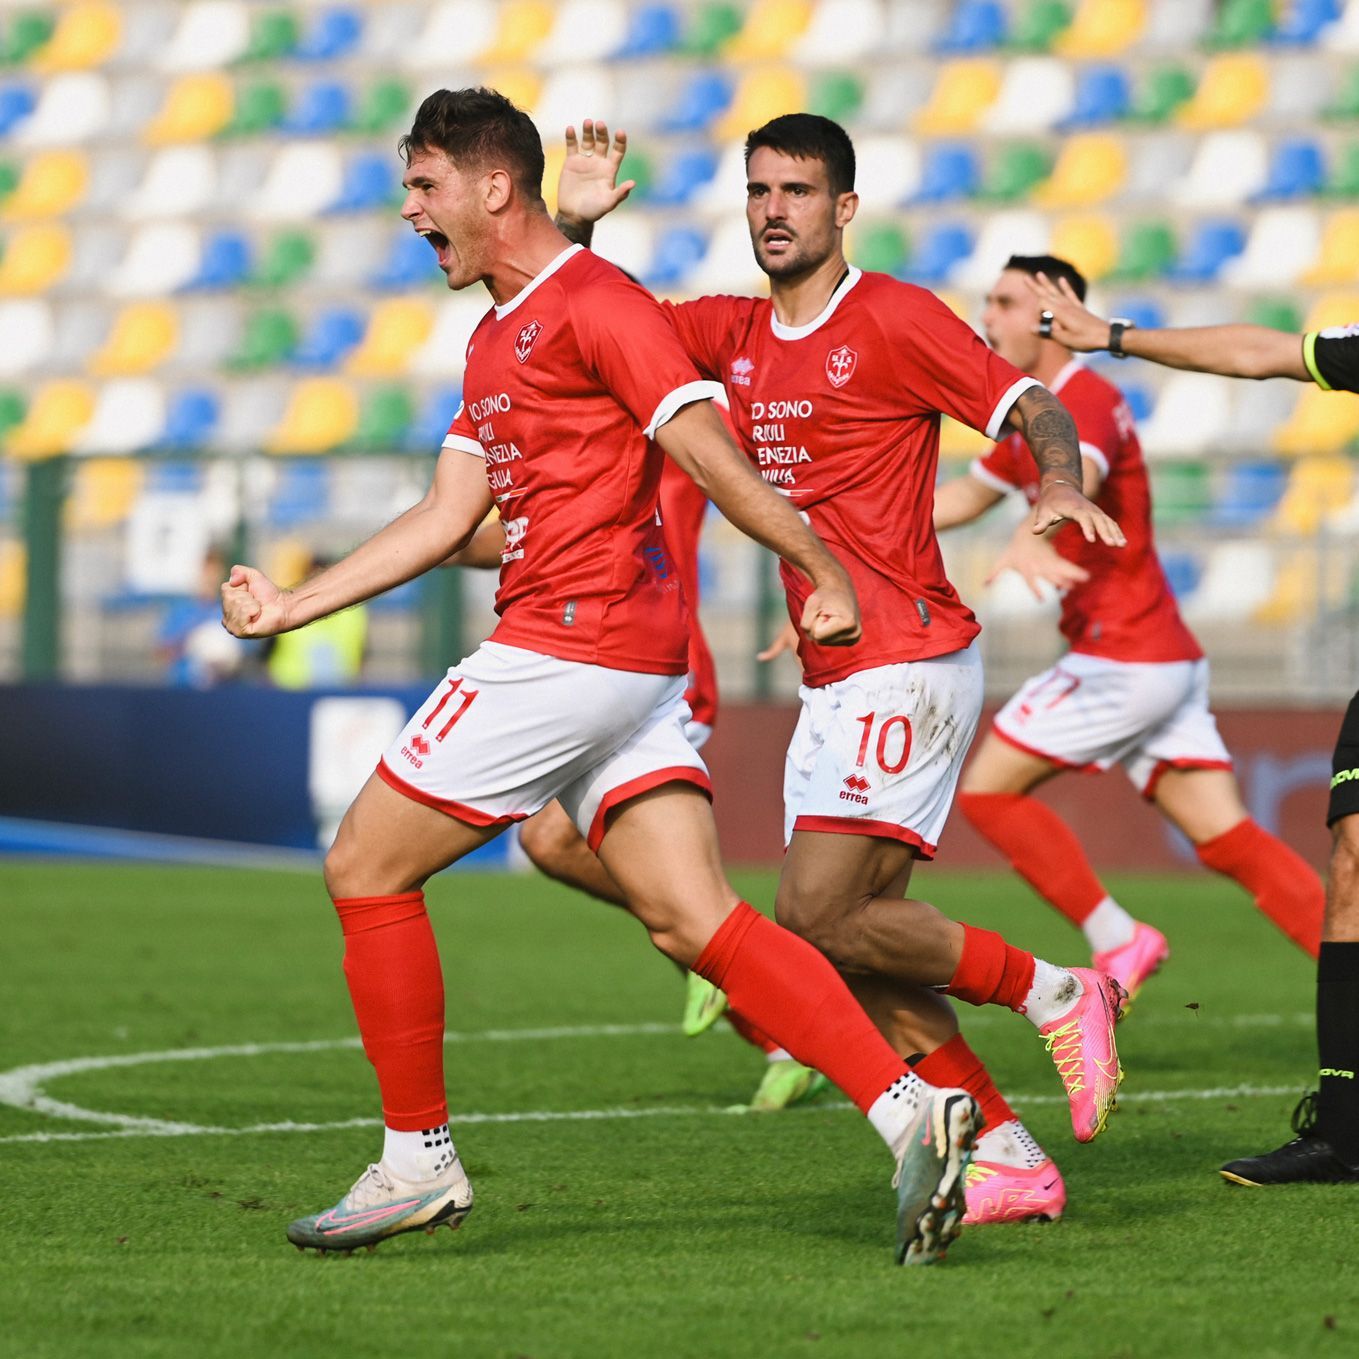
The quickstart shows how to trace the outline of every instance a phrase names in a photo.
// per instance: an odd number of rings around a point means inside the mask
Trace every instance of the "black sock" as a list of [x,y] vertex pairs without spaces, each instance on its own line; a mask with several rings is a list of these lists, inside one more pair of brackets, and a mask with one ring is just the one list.
[[1322,942],[1317,969],[1317,1033],[1320,1064],[1317,1131],[1348,1166],[1359,1167],[1359,942]]

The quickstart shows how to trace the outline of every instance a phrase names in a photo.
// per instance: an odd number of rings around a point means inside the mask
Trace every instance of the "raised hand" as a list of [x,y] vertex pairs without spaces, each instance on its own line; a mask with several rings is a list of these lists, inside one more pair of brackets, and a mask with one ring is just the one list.
[[1059,523],[1069,521],[1079,526],[1087,542],[1099,541],[1111,547],[1124,547],[1127,539],[1116,522],[1075,487],[1063,481],[1050,481],[1043,486],[1035,505],[1031,523],[1032,534],[1040,535]]
[[604,121],[584,119],[579,138],[573,125],[567,127],[565,137],[567,154],[560,173],[558,189],[558,217],[577,222],[593,223],[618,206],[636,185],[634,179],[617,184],[617,176],[627,148],[627,134],[620,129],[611,139]]
[[[1087,352],[1106,349],[1109,339],[1110,323],[1085,307],[1064,277],[1054,281],[1041,272],[1035,276],[1026,276],[1025,281],[1044,312],[1051,314],[1049,337],[1070,349]],[[1035,333],[1044,333],[1040,326],[1035,328]]]
[[1036,599],[1042,601],[1046,597],[1042,586],[1044,582],[1063,592],[1089,579],[1091,573],[1060,555],[1050,541],[1027,534],[1015,533],[987,576],[984,584],[991,585],[1007,570],[1013,570],[1023,579]]
[[228,581],[221,586],[223,625],[232,635],[243,638],[267,637],[285,631],[289,627],[287,606],[288,593],[281,590],[261,572],[254,567],[233,565]]

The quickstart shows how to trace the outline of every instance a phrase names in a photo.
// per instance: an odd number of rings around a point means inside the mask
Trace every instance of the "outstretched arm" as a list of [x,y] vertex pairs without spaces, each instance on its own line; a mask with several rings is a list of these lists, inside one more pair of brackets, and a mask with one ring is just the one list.
[[605,122],[585,119],[578,139],[574,126],[567,127],[565,137],[567,154],[559,176],[556,225],[570,241],[589,247],[592,239],[594,223],[623,202],[635,186],[633,179],[617,184],[617,176],[627,148],[627,133],[620,129],[611,140]]
[[973,476],[966,474],[936,485],[933,515],[934,528],[938,532],[974,521],[1004,498],[1001,492],[983,483]]
[[[1120,343],[1125,354],[1180,369],[1253,379],[1285,377],[1301,381],[1312,380],[1304,361],[1302,336],[1251,324],[1226,324],[1215,326],[1169,329],[1126,329]],[[1066,279],[1054,281],[1041,273],[1029,283],[1042,308],[1052,313],[1051,337],[1071,349],[1088,352],[1108,348],[1111,323],[1083,306]]]
[[237,637],[263,637],[289,631],[363,601],[418,576],[465,545],[492,505],[483,465],[478,458],[456,449],[441,452],[431,487],[423,499],[338,562],[292,590],[282,590],[254,567],[235,565],[222,589],[223,625]]

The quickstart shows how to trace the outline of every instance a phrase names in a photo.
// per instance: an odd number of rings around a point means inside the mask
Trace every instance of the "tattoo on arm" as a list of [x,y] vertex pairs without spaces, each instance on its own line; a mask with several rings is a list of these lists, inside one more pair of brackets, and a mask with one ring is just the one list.
[[1045,390],[1031,388],[1017,404],[1016,409],[1024,424],[1024,435],[1037,465],[1041,476],[1051,473],[1069,481],[1079,491],[1082,486],[1082,469],[1078,435],[1072,417],[1053,395]]
[[591,246],[594,222],[580,221],[565,217],[559,212],[554,220],[554,224],[572,244],[578,244],[587,248]]

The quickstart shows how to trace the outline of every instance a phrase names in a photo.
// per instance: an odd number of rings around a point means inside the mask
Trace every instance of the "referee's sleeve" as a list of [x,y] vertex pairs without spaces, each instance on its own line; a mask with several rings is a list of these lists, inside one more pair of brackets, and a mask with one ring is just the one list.
[[1359,325],[1306,333],[1303,337],[1303,356],[1305,367],[1316,384],[1324,390],[1359,392]]

